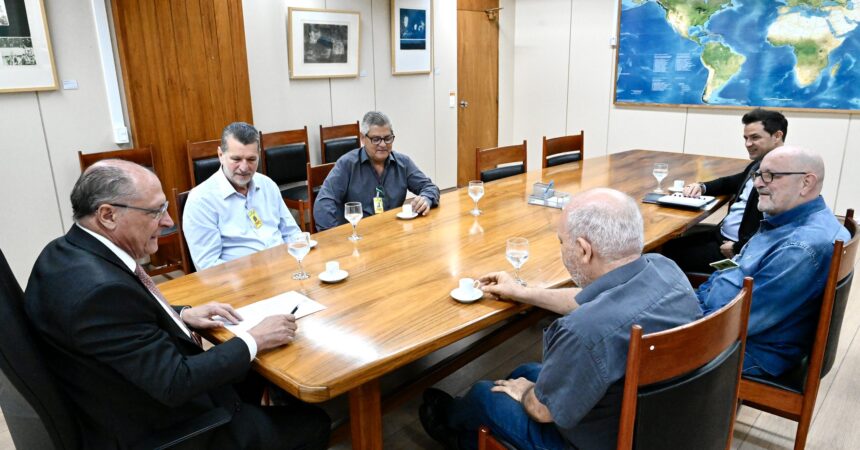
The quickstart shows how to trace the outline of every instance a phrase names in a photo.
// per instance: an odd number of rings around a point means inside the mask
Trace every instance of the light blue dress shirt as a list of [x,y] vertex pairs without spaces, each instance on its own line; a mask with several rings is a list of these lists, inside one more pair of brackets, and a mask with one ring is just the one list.
[[754,283],[744,362],[744,373],[759,375],[765,372],[776,377],[799,363],[809,350],[816,324],[816,320],[833,250],[833,242],[838,239],[848,242],[850,235],[820,197],[775,216],[765,215],[759,230],[733,259],[740,267],[715,272],[698,290],[697,294],[703,313],[709,314],[722,307],[740,291],[745,276],[753,276]]
[[[182,219],[183,231],[195,267],[200,270],[287,242],[290,236],[301,231],[284,203],[278,186],[268,177],[255,172],[246,196],[236,191],[221,169],[192,190],[189,194]],[[253,210],[262,222],[261,228],[256,228],[249,214]]]

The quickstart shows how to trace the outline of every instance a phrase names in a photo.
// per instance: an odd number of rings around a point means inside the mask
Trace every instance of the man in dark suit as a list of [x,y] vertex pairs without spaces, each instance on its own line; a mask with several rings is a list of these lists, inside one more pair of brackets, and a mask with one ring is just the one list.
[[763,215],[758,209],[758,193],[753,187],[752,173],[757,170],[761,161],[768,152],[783,145],[787,132],[787,120],[780,112],[767,110],[754,109],[743,116],[745,146],[752,161],[743,172],[703,183],[697,182],[684,187],[684,195],[696,197],[704,194],[716,196],[725,195],[732,195],[727,215],[719,225],[698,225],[684,235],[666,244],[663,249],[663,254],[673,260],[685,271],[708,273],[715,271],[709,264],[716,261],[733,257],[758,230]]
[[214,303],[192,308],[171,307],[136,261],[157,251],[160,230],[174,225],[166,211],[168,205],[157,176],[140,166],[126,161],[106,160],[91,166],[81,175],[71,194],[75,223],[66,235],[51,242],[37,259],[26,290],[26,311],[41,340],[50,369],[70,399],[76,411],[85,448],[129,448],[146,445],[155,436],[172,436],[192,419],[200,422],[194,428],[208,430],[182,443],[181,448],[327,448],[330,418],[318,408],[295,401],[295,405],[260,408],[261,379],[248,369],[256,353],[287,344],[295,338],[296,326],[293,315],[270,317],[248,331],[205,352],[194,329],[219,327],[222,322],[212,319],[215,314],[235,323],[242,318],[229,305]]

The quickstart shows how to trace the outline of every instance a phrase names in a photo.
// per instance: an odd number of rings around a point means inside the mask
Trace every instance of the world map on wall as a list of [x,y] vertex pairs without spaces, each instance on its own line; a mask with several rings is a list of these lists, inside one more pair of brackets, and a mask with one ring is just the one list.
[[860,110],[860,0],[621,0],[615,101],[619,104],[642,104],[752,106],[846,110]]

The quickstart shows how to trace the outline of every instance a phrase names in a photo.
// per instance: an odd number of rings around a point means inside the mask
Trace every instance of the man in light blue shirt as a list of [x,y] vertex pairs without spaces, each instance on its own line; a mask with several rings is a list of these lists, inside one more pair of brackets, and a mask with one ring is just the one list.
[[301,231],[283,201],[278,186],[268,177],[256,172],[259,159],[259,132],[252,126],[241,121],[225,126],[218,151],[222,169],[190,191],[183,216],[183,230],[195,267],[200,270],[287,242],[290,236]]
[[838,239],[846,241],[850,238],[848,231],[838,222],[820,195],[824,177],[824,165],[821,157],[801,148],[784,146],[767,153],[753,177],[758,196],[758,208],[764,215],[760,228],[733,260],[739,266],[716,272],[698,289],[697,294],[703,313],[709,314],[723,306],[740,291],[744,276],[753,276],[754,284],[744,362],[744,374],[778,376],[800,363],[809,350],[833,249],[833,242]]

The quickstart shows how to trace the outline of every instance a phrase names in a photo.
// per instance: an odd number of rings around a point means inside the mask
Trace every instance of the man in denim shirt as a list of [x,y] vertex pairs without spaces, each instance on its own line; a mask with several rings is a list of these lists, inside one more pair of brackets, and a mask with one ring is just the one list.
[[628,195],[603,187],[577,194],[566,207],[558,226],[563,261],[573,281],[582,288],[546,289],[521,286],[506,272],[491,273],[481,278],[483,290],[500,297],[534,305],[563,315],[544,330],[544,362],[521,365],[504,380],[477,382],[465,396],[455,399],[437,389],[426,390],[419,415],[426,432],[450,448],[476,448],[478,427],[483,424],[519,449],[559,449],[573,446],[584,449],[615,449],[630,332],[632,324],[640,324],[646,333],[661,331],[691,322],[701,316],[693,290],[683,273],[674,262],[658,254],[643,254],[643,223],[638,204]]
[[361,202],[364,216],[403,206],[407,190],[417,195],[411,201],[413,212],[426,215],[432,206],[438,206],[440,190],[405,154],[393,152],[392,146],[395,137],[389,117],[379,111],[367,112],[361,122],[361,148],[353,150],[339,158],[323,184],[316,200],[313,211],[316,228],[320,231],[346,223],[344,215],[344,204],[348,202]]
[[696,292],[705,315],[715,311],[732,299],[740,291],[745,275],[755,278],[744,363],[744,374],[778,376],[799,363],[808,351],[815,328],[820,296],[825,285],[834,243],[838,238],[846,242],[850,237],[848,231],[838,222],[820,195],[824,177],[824,165],[821,157],[801,148],[785,146],[772,151],[766,155],[754,177],[755,187],[759,195],[758,209],[765,214],[759,230],[748,242],[734,259],[738,267],[715,272]]

